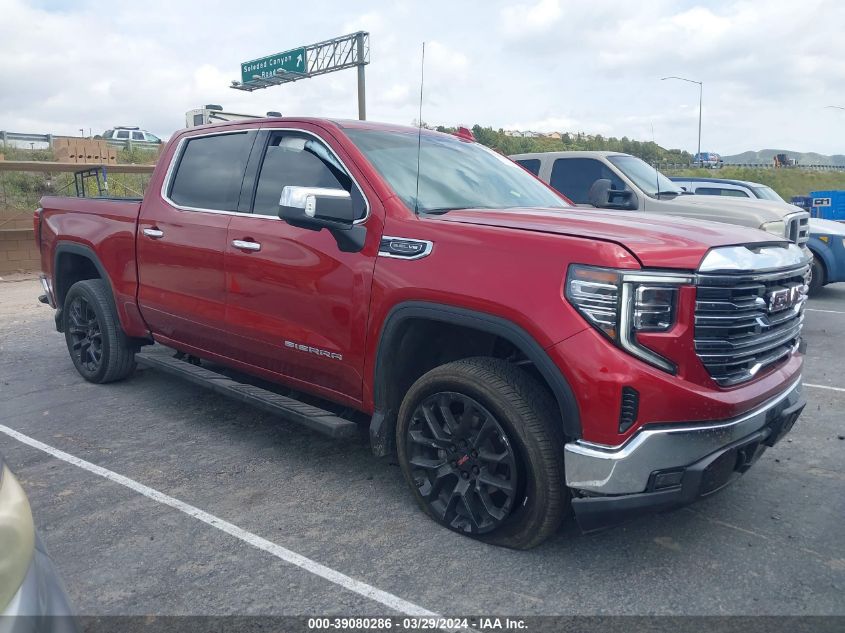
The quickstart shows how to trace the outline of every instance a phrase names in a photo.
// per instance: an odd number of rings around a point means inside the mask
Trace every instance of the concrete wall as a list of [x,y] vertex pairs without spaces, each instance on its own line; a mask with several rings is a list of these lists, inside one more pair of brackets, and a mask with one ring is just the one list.
[[16,272],[31,272],[40,270],[40,255],[34,241],[34,235],[32,225],[32,212],[24,213],[16,210],[0,209],[0,275]]

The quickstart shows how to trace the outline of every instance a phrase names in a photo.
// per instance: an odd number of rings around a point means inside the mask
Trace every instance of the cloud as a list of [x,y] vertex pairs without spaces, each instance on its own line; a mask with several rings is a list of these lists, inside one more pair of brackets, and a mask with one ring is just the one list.
[[308,3],[271,4],[242,0],[234,17],[231,4],[217,0],[146,0],[142,3],[110,3],[108,12],[92,0],[62,3],[51,0],[0,0],[4,29],[0,45],[0,129],[21,132],[77,133],[80,127],[101,131],[116,124],[138,125],[165,137],[184,124],[184,112],[206,103],[219,103],[230,111],[353,118],[357,113],[357,73],[347,70],[251,93],[229,89],[230,80],[238,78],[240,61],[362,29],[371,33],[371,62],[366,68],[367,111],[370,118],[406,124],[418,116],[420,44],[426,42],[424,121],[437,124],[474,123],[494,126],[595,133],[648,140],[653,126],[657,143],[693,150],[698,142],[698,86],[659,80],[665,75],[680,75],[704,81],[703,147],[724,154],[766,147],[841,153],[845,115],[824,105],[845,105],[845,42],[839,32],[845,21],[845,4],[839,0],[769,0],[764,4],[746,0],[653,0],[645,4],[609,1],[499,0],[470,4],[431,0],[423,6],[408,0],[376,0],[363,4],[312,0]]
[[500,24],[502,32],[507,36],[517,39],[522,39],[539,33],[546,32],[555,27],[563,14],[560,0],[539,0],[532,4],[519,3],[504,7],[500,14]]

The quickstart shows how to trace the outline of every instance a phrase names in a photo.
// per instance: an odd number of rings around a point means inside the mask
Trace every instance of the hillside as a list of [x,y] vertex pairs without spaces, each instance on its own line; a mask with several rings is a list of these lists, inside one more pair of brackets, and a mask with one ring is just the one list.
[[723,156],[723,159],[726,164],[745,164],[762,163],[767,164],[772,163],[775,154],[784,153],[791,158],[797,159],[798,165],[826,165],[845,166],[845,155],[839,154],[830,156],[811,152],[805,153],[787,150],[777,149],[764,149],[757,151],[747,151],[739,154],[728,156]]
[[[606,138],[599,135],[588,137],[582,134],[563,134],[561,139],[538,137],[528,138],[509,136],[501,129],[495,130],[491,127],[484,127],[474,124],[472,131],[477,141],[506,155],[522,153],[583,150],[599,150],[623,152],[637,156],[650,163],[662,162],[681,163],[690,163],[693,157],[687,152],[676,149],[666,149],[653,142],[636,141],[626,137],[618,138],[612,137]],[[435,129],[444,132],[454,132],[456,128],[439,126]]]

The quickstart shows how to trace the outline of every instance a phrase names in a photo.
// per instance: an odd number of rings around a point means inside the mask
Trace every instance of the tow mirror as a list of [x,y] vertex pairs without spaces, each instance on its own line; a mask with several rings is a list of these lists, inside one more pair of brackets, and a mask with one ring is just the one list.
[[637,210],[638,204],[634,192],[626,189],[613,189],[610,179],[598,179],[592,185],[588,193],[588,200],[591,205],[597,208],[602,208],[618,210]]
[[348,252],[356,252],[362,249],[367,230],[362,226],[355,224],[355,207],[350,193],[342,189],[294,186],[284,186],[280,198],[279,217],[290,225],[310,230],[319,231],[326,227],[335,238],[341,251]]

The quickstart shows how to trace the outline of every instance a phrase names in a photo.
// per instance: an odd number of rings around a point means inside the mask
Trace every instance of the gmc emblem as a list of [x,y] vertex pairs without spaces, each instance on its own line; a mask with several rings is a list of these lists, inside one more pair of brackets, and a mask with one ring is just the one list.
[[791,286],[793,287],[775,290],[768,295],[768,313],[774,313],[793,307],[800,302],[802,295],[801,286]]

